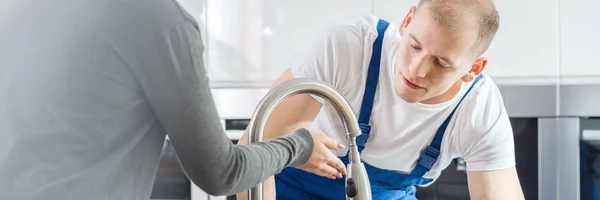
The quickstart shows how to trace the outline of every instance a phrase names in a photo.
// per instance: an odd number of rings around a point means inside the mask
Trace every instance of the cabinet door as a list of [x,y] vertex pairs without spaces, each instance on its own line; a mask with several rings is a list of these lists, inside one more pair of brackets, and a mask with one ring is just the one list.
[[369,13],[371,9],[371,2],[362,0],[308,0],[304,1],[286,0],[207,0],[207,29],[209,42],[206,55],[210,77],[213,82],[227,82],[236,85],[245,86],[250,82],[254,83],[263,82],[270,85],[289,65],[298,52],[303,52],[311,45],[319,34],[324,33],[326,25],[348,14],[363,13]]
[[[490,60],[485,72],[500,82],[514,83],[515,81],[524,82],[548,82],[553,84],[558,80],[557,43],[558,36],[557,31],[557,23],[556,0],[547,1],[545,0],[530,0],[526,1],[514,0],[505,0],[501,1],[495,1],[495,3],[500,15],[500,28],[491,46],[485,54]],[[418,0],[401,1],[393,0],[374,0],[374,12],[377,16],[385,18],[396,23],[400,23],[406,14],[410,6],[418,4]]]
[[499,79],[532,81],[544,81],[555,83],[558,77],[558,67],[557,57],[558,48],[557,17],[556,0],[531,0],[525,1],[513,0],[495,1],[500,17],[500,28],[490,48],[486,53],[490,60],[486,70],[488,74]]
[[600,83],[600,66],[594,61],[600,50],[600,29],[598,26],[600,23],[600,13],[597,12],[600,7],[600,2],[591,0],[559,0],[560,24],[560,41],[561,49],[560,54],[561,64],[560,73],[563,79],[567,83],[573,82],[580,83]]

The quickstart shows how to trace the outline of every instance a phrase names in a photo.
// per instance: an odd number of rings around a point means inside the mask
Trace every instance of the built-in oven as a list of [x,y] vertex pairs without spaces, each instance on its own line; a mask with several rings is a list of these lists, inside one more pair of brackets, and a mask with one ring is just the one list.
[[[598,167],[598,157],[600,146],[600,135],[598,134],[600,129],[600,85],[566,85],[560,87],[559,94],[559,117],[547,123],[555,124],[554,141],[557,145],[553,148],[546,148],[549,152],[548,157],[555,158],[548,161],[548,165],[555,164],[555,169],[556,175],[547,180],[547,190],[542,192],[543,199],[560,200],[564,199],[585,200],[592,200],[600,199],[600,197],[592,198],[592,194],[600,191],[596,180],[598,175],[594,168]],[[555,191],[553,194],[551,190]]]

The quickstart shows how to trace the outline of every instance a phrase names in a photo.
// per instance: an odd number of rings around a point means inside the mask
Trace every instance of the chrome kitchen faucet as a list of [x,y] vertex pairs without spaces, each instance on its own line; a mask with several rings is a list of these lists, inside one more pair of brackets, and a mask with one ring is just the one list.
[[[318,96],[326,100],[335,108],[341,119],[350,142],[349,149],[349,163],[347,166],[347,171],[345,191],[347,200],[372,200],[370,183],[364,165],[361,160],[356,142],[356,137],[362,133],[355,115],[351,107],[341,94],[336,91],[330,86],[320,81],[305,79],[293,79],[280,84],[269,91],[259,103],[248,126],[248,143],[258,142],[262,141],[266,123],[273,110],[284,100],[292,96],[306,93]],[[261,182],[257,186],[249,190],[248,196],[249,200],[263,200],[263,187]]]

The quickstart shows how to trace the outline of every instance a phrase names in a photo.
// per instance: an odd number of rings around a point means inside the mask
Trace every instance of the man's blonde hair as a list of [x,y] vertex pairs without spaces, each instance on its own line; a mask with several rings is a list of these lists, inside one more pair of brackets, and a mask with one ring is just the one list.
[[478,29],[478,37],[477,41],[473,47],[473,51],[477,57],[481,56],[489,47],[499,28],[499,15],[494,3],[493,0],[420,0],[417,7],[417,10],[427,8],[430,12],[432,18],[441,25],[451,30],[459,31],[460,30],[474,28]]

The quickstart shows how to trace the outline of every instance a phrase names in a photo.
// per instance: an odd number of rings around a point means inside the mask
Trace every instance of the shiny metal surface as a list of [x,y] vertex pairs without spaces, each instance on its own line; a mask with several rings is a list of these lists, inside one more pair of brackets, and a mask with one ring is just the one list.
[[580,172],[580,155],[580,118],[576,117],[558,117],[558,137],[557,156],[556,154],[558,172],[557,176],[558,182],[556,183],[558,188],[556,196],[557,196],[559,200],[567,199],[580,200],[580,180],[579,176]]
[[551,117],[558,116],[557,107],[558,103],[557,96],[557,87],[554,85],[538,85],[534,86],[526,85],[522,85],[518,86],[514,85],[508,86],[499,86],[499,89],[502,95],[507,112],[510,117]]
[[[292,96],[305,93],[315,95],[324,99],[334,106],[340,117],[350,140],[350,151],[348,169],[346,180],[353,178],[358,190],[358,194],[353,198],[346,197],[347,199],[366,200],[371,200],[370,183],[356,145],[356,137],[361,134],[357,119],[352,109],[343,96],[342,96],[330,86],[322,82],[308,79],[294,79],[283,83],[270,90],[259,103],[252,117],[248,127],[249,137],[248,143],[258,142],[262,141],[266,123],[270,115],[279,103]],[[263,200],[263,188],[261,183],[250,190],[248,195],[250,200]]]
[[559,116],[580,117],[596,117],[600,116],[600,85],[561,85],[559,89],[559,106],[560,104]]
[[559,172],[559,161],[557,157],[559,151],[557,147],[560,143],[558,125],[558,118],[554,117],[549,118],[538,118],[538,188],[538,198],[544,200],[558,200],[557,191],[560,191],[558,181],[559,179],[557,175]]

